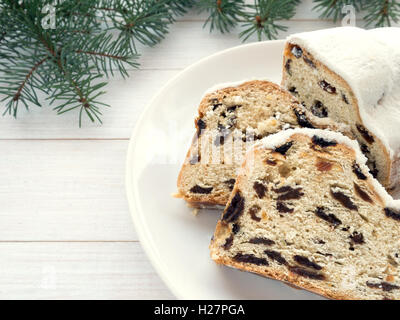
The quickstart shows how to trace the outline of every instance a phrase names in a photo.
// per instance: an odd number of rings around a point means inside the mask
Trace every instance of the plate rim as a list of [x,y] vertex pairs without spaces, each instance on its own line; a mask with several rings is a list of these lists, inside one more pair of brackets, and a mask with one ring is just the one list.
[[186,67],[171,78],[156,92],[142,110],[134,127],[130,136],[125,165],[125,187],[129,210],[133,225],[139,239],[139,242],[151,264],[158,275],[174,296],[178,299],[186,299],[183,294],[170,280],[166,272],[162,267],[162,262],[157,258],[156,249],[149,236],[150,232],[142,218],[142,214],[135,203],[138,197],[136,188],[132,185],[135,175],[133,154],[136,147],[136,138],[139,134],[141,128],[145,117],[156,99],[172,84],[185,74],[194,68],[206,61],[227,53],[245,48],[261,46],[267,43],[273,43],[277,44],[286,42],[283,40],[270,40],[266,41],[255,42],[247,44],[243,44],[226,49],[217,52],[202,58]]

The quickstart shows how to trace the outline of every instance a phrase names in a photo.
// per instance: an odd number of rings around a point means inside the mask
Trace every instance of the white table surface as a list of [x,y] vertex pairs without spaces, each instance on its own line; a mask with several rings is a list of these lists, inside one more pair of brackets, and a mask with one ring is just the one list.
[[[124,188],[125,160],[130,134],[141,112],[154,93],[173,76],[192,63],[215,52],[242,44],[237,36],[238,31],[224,35],[216,33],[210,35],[207,29],[202,28],[206,16],[191,12],[174,23],[164,41],[155,48],[142,48],[141,68],[130,72],[131,77],[126,80],[117,77],[111,80],[107,88],[108,92],[102,99],[113,107],[104,111],[103,126],[85,123],[79,130],[76,112],[57,117],[48,105],[41,109],[33,107],[29,113],[21,111],[17,121],[9,117],[0,118],[0,204],[0,299],[174,299],[172,295],[155,272],[142,249],[130,217]],[[320,29],[335,26],[332,21],[320,21],[317,13],[311,12],[312,0],[306,0],[299,6],[295,19],[285,23],[290,27],[287,33],[281,33],[280,39],[291,33]]]

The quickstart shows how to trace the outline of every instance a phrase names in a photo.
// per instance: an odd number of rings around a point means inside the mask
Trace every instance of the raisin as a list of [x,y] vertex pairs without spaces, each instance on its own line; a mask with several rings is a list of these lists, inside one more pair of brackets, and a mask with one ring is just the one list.
[[234,187],[234,185],[236,181],[235,179],[230,179],[226,181],[223,182],[228,186],[228,187],[230,191],[232,191]]
[[227,208],[226,208],[224,213],[222,219],[223,220],[227,222],[233,222],[237,220],[242,213],[244,209],[245,201],[240,192],[237,192],[232,199],[230,203]]
[[275,151],[276,152],[281,153],[279,154],[285,155],[290,148],[292,147],[293,143],[292,141],[289,142],[281,146],[276,148]]
[[249,209],[249,213],[250,215],[252,220],[259,222],[261,221],[261,218],[258,217],[257,214],[261,209],[259,206],[255,205],[254,205]]
[[253,183],[253,189],[254,189],[258,197],[261,199],[265,196],[267,189],[267,187],[261,183],[257,181]]
[[317,145],[321,146],[323,148],[332,146],[336,146],[337,144],[337,142],[335,140],[329,141],[315,135],[312,138],[312,142]]
[[336,94],[336,88],[334,87],[330,84],[324,80],[323,80],[318,83],[321,88],[325,91],[331,94]]
[[277,165],[277,162],[273,160],[267,159],[266,162],[268,165],[275,166]]
[[305,56],[304,55],[303,59],[305,62],[307,64],[312,68],[316,69],[316,66],[312,60]]
[[384,210],[386,217],[399,221],[400,221],[400,211],[396,211],[393,209],[389,208],[385,208]]
[[295,209],[287,207],[287,205],[285,203],[278,201],[276,206],[278,211],[282,213],[293,213]]
[[308,128],[315,129],[315,128],[307,118],[304,112],[296,109],[294,109],[295,114],[297,119],[298,124],[302,127]]
[[367,178],[367,176],[363,174],[363,173],[359,165],[355,162],[354,162],[352,167],[353,169],[353,171],[360,180],[366,180]]
[[277,198],[278,202],[279,201],[293,200],[298,199],[305,195],[303,194],[305,193],[301,192],[302,188],[299,188],[295,189],[289,186],[288,186],[278,189],[274,189],[275,192],[280,194]]
[[381,289],[386,292],[391,292],[391,291],[400,289],[400,287],[396,285],[388,283],[389,282],[373,283],[367,281],[366,284],[369,288],[380,289]]
[[229,112],[232,112],[236,110],[238,108],[242,106],[240,105],[234,105],[227,108],[228,113]]
[[356,125],[357,129],[364,139],[370,144],[374,143],[374,138],[368,131],[365,127],[360,124],[358,124]]
[[290,186],[286,186],[282,187],[278,189],[273,189],[274,192],[279,193],[285,193],[291,191],[293,188]]
[[236,234],[239,232],[240,228],[241,227],[237,224],[235,222],[232,226],[232,231],[235,235]]
[[265,250],[264,252],[270,259],[274,260],[280,264],[283,265],[287,265],[287,261],[285,259],[279,252],[271,250]]
[[221,117],[226,118],[226,114],[225,111],[222,111],[220,115]]
[[341,203],[342,205],[348,209],[358,211],[358,208],[352,201],[348,196],[343,193],[339,191],[335,191],[331,190],[331,194],[333,197],[335,199]]
[[202,129],[203,131],[206,127],[206,123],[201,119],[198,119],[196,123],[197,123],[197,135],[199,138],[202,132]]
[[347,104],[349,104],[349,102],[345,94],[342,94],[342,100]]
[[292,93],[294,95],[298,95],[298,91],[297,91],[296,87],[292,86],[294,87],[290,87],[288,91]]
[[247,254],[237,253],[233,258],[234,261],[245,263],[249,263],[257,265],[263,265],[267,266],[269,265],[268,261],[264,258],[260,258],[255,256],[252,254]]
[[372,164],[371,164],[373,168],[369,170],[371,171],[370,172],[374,178],[378,178],[377,177],[379,173],[379,170],[377,168],[376,162],[372,162]]
[[193,165],[199,162],[200,162],[201,158],[200,155],[197,154],[193,156],[189,161],[190,164]]
[[285,68],[286,70],[290,77],[291,75],[292,77],[291,70],[291,66],[292,60],[290,59],[288,59],[285,64]]
[[308,267],[309,267],[313,269],[318,270],[318,271],[322,269],[322,267],[316,263],[315,263],[311,261],[306,257],[298,255],[296,255],[295,254],[294,259],[298,264]]
[[299,46],[295,45],[294,45],[291,50],[292,54],[297,58],[298,58],[302,57],[303,53],[303,51]]
[[190,189],[191,194],[192,193],[203,194],[210,194],[212,192],[213,188],[214,187],[203,187],[196,185]]
[[249,240],[249,243],[254,244],[260,244],[270,246],[274,244],[275,244],[275,242],[269,239],[265,238],[251,238],[253,239]]
[[361,233],[356,232],[358,231],[354,231],[352,235],[350,235],[350,240],[351,238],[352,243],[357,244],[363,244],[365,243],[363,234]]
[[328,117],[328,112],[326,108],[322,103],[322,102],[317,100],[311,108],[311,112],[316,116],[320,118],[324,118]]
[[363,190],[362,190],[360,186],[355,183],[354,182],[354,187],[357,195],[361,197],[364,201],[371,203],[373,203],[373,201],[369,195]]
[[322,274],[309,270],[299,267],[294,267],[293,266],[289,267],[289,269],[291,272],[303,277],[309,278],[315,280],[324,280],[325,278],[326,277]]
[[366,154],[369,154],[370,152],[370,151],[367,145],[366,145],[362,143],[360,145],[361,147],[361,151]]
[[318,207],[315,212],[316,215],[320,218],[328,222],[336,227],[337,226],[343,223],[339,220],[334,214],[327,214],[322,207]]
[[234,240],[233,233],[231,236],[227,238],[224,245],[223,246],[224,250],[229,250],[231,247],[233,243],[233,238]]

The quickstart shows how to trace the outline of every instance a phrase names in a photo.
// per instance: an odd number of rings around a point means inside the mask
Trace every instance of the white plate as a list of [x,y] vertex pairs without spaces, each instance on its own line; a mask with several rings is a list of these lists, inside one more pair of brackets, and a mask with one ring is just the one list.
[[283,41],[271,41],[240,46],[212,55],[187,68],[166,84],[154,97],[143,113],[134,130],[128,151],[126,184],[129,203],[134,223],[142,245],[155,268],[175,296],[182,299],[320,299],[319,296],[289,287],[282,283],[217,265],[210,259],[208,248],[220,211],[201,211],[198,216],[193,216],[183,200],[171,198],[171,194],[176,192],[176,181],[178,173],[194,132],[194,120],[200,100],[205,90],[218,83],[237,81],[264,77],[279,84],[281,77]]

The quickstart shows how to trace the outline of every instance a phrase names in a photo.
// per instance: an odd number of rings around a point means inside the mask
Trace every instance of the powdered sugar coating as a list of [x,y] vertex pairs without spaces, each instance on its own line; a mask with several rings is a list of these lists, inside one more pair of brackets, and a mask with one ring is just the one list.
[[344,79],[351,87],[355,94],[359,104],[360,114],[366,128],[375,134],[386,146],[392,159],[400,157],[400,28],[382,28],[369,31],[353,27],[341,27],[298,34],[289,37],[288,41],[302,46],[321,62]]
[[369,169],[366,164],[367,163],[367,159],[361,151],[357,142],[345,136],[340,133],[327,130],[302,128],[297,128],[295,129],[290,129],[282,131],[264,138],[255,144],[249,151],[250,153],[255,148],[265,148],[273,150],[291,140],[292,136],[296,134],[299,134],[307,136],[311,138],[315,136],[322,138],[329,141],[335,141],[339,144],[344,145],[354,150],[357,163],[373,185],[375,189],[385,203],[385,206],[400,210],[400,200],[394,200],[377,180],[370,174]]

